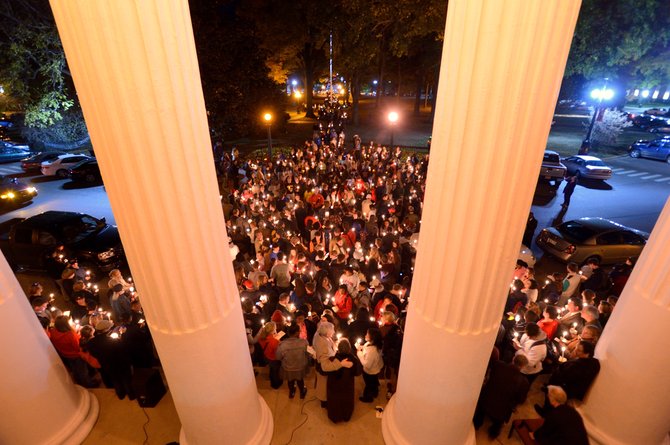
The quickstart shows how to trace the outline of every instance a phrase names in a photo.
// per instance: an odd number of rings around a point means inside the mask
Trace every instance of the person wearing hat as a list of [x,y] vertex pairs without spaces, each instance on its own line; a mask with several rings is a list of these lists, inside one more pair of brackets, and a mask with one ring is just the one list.
[[114,387],[118,399],[123,399],[127,396],[133,401],[136,397],[132,385],[132,369],[130,357],[126,348],[126,341],[123,337],[123,334],[118,332],[111,332],[114,325],[110,320],[101,320],[96,324],[94,337],[86,344],[86,348],[95,359],[100,363],[101,367],[100,371],[104,382],[107,387]]

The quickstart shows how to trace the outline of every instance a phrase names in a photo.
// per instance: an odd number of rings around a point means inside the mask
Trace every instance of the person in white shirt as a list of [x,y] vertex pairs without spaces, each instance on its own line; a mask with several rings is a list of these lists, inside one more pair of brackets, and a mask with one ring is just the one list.
[[371,403],[378,396],[379,390],[379,376],[384,364],[381,353],[382,336],[379,328],[370,328],[366,334],[365,339],[365,344],[360,345],[359,338],[356,343],[357,347],[357,355],[363,367],[363,378],[365,383],[365,387],[362,396],[358,399],[365,403]]
[[525,356],[528,360],[528,364],[520,370],[528,378],[530,383],[542,372],[542,361],[546,358],[547,352],[546,335],[539,327],[536,323],[531,322],[526,325],[525,332],[519,341],[514,341],[514,346],[517,350],[516,354]]

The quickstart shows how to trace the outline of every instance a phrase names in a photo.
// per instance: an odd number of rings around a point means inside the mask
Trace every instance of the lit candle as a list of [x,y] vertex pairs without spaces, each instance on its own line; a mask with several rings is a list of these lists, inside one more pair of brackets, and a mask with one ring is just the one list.
[[341,333],[337,333],[336,336],[339,342],[340,338],[341,340],[342,335]]
[[369,317],[370,322],[374,322],[375,320],[375,318],[373,317]]
[[265,320],[263,319],[261,319],[261,324],[265,324]]
[[113,339],[117,339],[119,338],[119,334],[116,332],[112,332],[110,335],[111,338]]

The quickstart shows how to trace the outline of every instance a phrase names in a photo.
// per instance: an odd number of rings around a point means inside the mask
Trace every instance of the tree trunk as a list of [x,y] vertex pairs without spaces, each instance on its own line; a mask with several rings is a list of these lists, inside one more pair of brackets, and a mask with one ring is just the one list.
[[376,92],[375,107],[378,108],[380,103],[381,97],[384,91],[384,74],[386,54],[385,53],[385,37],[383,34],[380,40],[379,56],[378,73],[378,82]]
[[314,49],[312,43],[306,43],[302,53],[304,68],[305,94],[306,118],[315,118],[313,110],[313,105],[314,101],[313,97],[314,77]]
[[401,60],[399,57],[397,60],[397,76],[396,95],[397,93],[396,99],[396,103],[398,107],[400,103],[401,93]]
[[359,110],[360,91],[361,87],[361,82],[359,70],[356,70],[353,75],[351,86],[352,86],[352,121],[354,126],[358,126],[360,121]]
[[421,95],[423,83],[425,77],[425,73],[422,69],[421,72],[417,73],[416,86],[416,93],[414,107],[414,116],[420,116],[421,100]]

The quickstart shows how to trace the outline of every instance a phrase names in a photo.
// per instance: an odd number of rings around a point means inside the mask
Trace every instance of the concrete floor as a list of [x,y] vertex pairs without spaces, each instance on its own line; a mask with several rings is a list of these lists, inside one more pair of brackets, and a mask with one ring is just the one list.
[[[256,380],[259,390],[273,413],[274,425],[273,445],[320,445],[348,443],[352,444],[383,445],[381,430],[381,419],[375,417],[375,405],[386,405],[385,395],[381,395],[374,404],[364,404],[357,401],[352,419],[347,424],[333,424],[327,417],[326,411],[322,409],[311,388],[314,381],[313,370],[306,382],[310,389],[305,400],[300,400],[297,396],[292,400],[288,399],[288,391],[286,387],[276,390],[270,389],[267,369],[261,368]],[[100,403],[100,415],[94,428],[83,445],[113,444],[118,445],[134,445],[139,444],[162,445],[178,441],[181,426],[169,391],[155,408],[140,408],[138,404],[127,399],[119,400],[111,389],[92,389]],[[512,418],[537,418],[532,405],[543,399],[539,388],[547,377],[539,377],[534,384],[526,402]],[[507,438],[508,426],[504,427],[503,431],[496,440],[490,441],[486,435],[487,422],[477,433],[477,444],[521,444],[515,433],[511,439]],[[363,383],[360,377],[357,381],[357,395],[362,392]],[[145,443],[144,424],[148,439]]]

